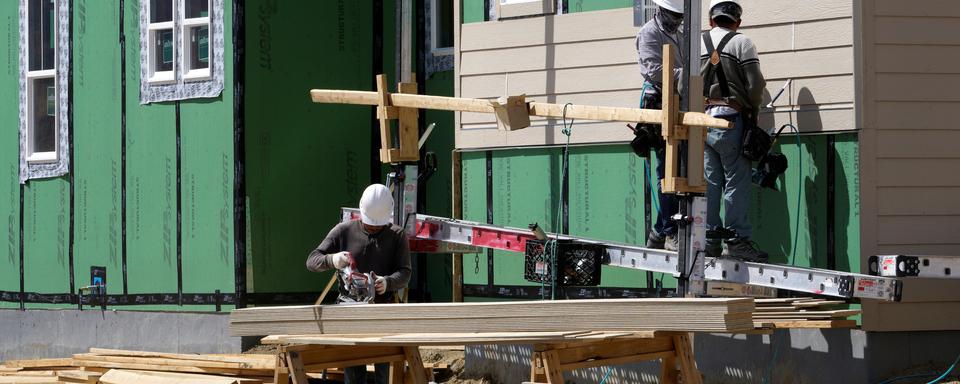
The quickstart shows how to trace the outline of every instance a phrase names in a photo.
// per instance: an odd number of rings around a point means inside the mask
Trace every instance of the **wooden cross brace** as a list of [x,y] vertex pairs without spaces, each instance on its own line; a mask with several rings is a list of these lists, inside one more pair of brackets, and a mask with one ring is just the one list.
[[[391,95],[388,90],[385,74],[376,76],[377,84],[377,116],[380,124],[381,144],[380,157],[382,163],[396,163],[408,161],[419,161],[419,130],[418,126],[419,112],[418,108],[398,107],[391,105]],[[400,94],[417,94],[417,82],[399,83],[397,89]],[[398,147],[393,147],[393,136],[391,126],[391,120],[398,120]]]
[[[691,193],[702,194],[706,193],[706,182],[704,176],[704,151],[707,134],[707,128],[703,126],[684,125],[681,119],[682,115],[679,110],[680,101],[673,78],[674,51],[669,44],[664,44],[663,49],[663,59],[662,118],[662,135],[665,142],[665,170],[661,188],[663,193]],[[687,177],[680,176],[679,160],[680,156],[680,147],[685,140],[687,144]],[[702,88],[703,80],[701,76],[691,76],[689,94],[694,95]],[[691,97],[690,112],[703,112],[705,100],[701,97]],[[716,126],[720,128],[728,128],[729,124]]]

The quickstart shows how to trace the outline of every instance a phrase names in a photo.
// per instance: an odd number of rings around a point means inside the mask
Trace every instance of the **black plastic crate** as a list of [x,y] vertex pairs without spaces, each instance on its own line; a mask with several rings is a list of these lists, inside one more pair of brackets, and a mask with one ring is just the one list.
[[[600,286],[601,274],[601,267],[605,254],[605,248],[599,245],[576,243],[566,240],[560,240],[556,243],[558,259],[557,269],[559,277],[557,281],[557,286]],[[548,284],[552,284],[552,265],[551,256],[546,249],[546,243],[538,240],[527,240],[525,251],[524,279],[528,281]]]

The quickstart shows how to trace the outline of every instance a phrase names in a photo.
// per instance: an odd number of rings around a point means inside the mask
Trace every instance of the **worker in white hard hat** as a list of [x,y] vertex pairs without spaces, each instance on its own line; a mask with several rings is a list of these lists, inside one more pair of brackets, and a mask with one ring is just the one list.
[[[679,78],[682,66],[682,54],[679,48],[681,39],[680,28],[683,21],[684,7],[684,0],[653,0],[657,7],[654,17],[643,26],[638,33],[635,41],[640,69],[640,74],[645,79],[640,107],[647,109],[660,109],[662,105],[661,92],[663,81],[672,81],[676,82]],[[679,212],[679,201],[675,195],[661,193],[661,183],[657,182],[657,190],[659,198],[657,206],[657,220],[647,238],[646,247],[676,251],[678,246],[677,233],[677,224],[670,218]],[[658,162],[656,169],[658,180],[664,179],[665,148],[659,124],[641,124],[634,131],[637,137],[630,143],[637,156],[648,157],[651,149],[655,149]],[[678,54],[674,56],[674,79],[663,79],[662,53],[664,44],[671,44]]]
[[[365,189],[360,200],[361,219],[337,224],[315,250],[310,253],[306,262],[307,269],[313,272],[320,272],[334,269],[341,270],[352,264],[357,272],[372,272],[375,277],[376,303],[394,303],[395,292],[407,286],[411,276],[411,265],[408,239],[403,229],[391,223],[394,201],[389,189],[381,184],[373,184]],[[345,369],[346,384],[366,383],[366,366],[358,366]],[[385,384],[389,382],[389,363],[376,364],[376,383]],[[339,285],[340,295],[338,302],[351,301],[346,298],[346,283],[342,278]]]
[[[766,83],[760,68],[757,48],[750,38],[737,32],[742,22],[743,9],[738,0],[712,0],[710,4],[710,25],[712,29],[703,33],[701,56],[701,71],[705,84],[703,92],[707,106],[706,113],[732,122],[734,127],[730,129],[709,128],[705,151],[705,175],[708,183],[707,194],[707,226],[709,230],[728,229],[734,236],[721,242],[716,239],[707,239],[707,255],[713,257],[727,257],[756,262],[767,262],[768,254],[758,248],[751,239],[752,229],[748,215],[751,199],[751,161],[742,155],[745,133],[755,129]],[[725,212],[721,218],[721,202]]]

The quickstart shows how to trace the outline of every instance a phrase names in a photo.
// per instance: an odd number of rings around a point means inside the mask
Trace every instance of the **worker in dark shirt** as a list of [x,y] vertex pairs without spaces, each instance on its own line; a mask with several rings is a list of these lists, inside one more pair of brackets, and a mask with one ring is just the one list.
[[[311,252],[306,262],[307,269],[313,272],[320,272],[334,269],[340,270],[350,265],[352,260],[355,264],[354,271],[362,273],[371,272],[375,275],[376,303],[393,303],[396,291],[405,287],[410,280],[411,268],[408,239],[402,228],[391,223],[394,201],[388,188],[381,184],[372,184],[364,191],[360,201],[361,220],[356,220],[336,225],[316,249]],[[346,384],[366,383],[366,366],[348,367],[345,372]],[[384,384],[389,383],[389,363],[376,364],[376,382]],[[340,295],[338,302],[348,301],[342,274],[338,274],[340,281]]]

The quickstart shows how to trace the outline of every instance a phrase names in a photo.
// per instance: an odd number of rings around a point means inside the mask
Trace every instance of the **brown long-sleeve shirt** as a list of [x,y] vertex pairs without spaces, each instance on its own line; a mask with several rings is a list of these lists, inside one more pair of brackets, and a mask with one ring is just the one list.
[[[339,252],[346,251],[351,253],[357,265],[357,271],[362,273],[371,272],[386,278],[388,291],[383,295],[377,295],[375,302],[390,301],[395,291],[407,286],[411,276],[411,266],[408,239],[402,228],[396,225],[384,229],[375,234],[368,233],[359,220],[339,224],[332,229],[318,247],[310,253],[306,262],[307,269],[313,272],[319,272],[335,269],[330,256]],[[345,283],[338,275],[341,296],[345,295]]]

